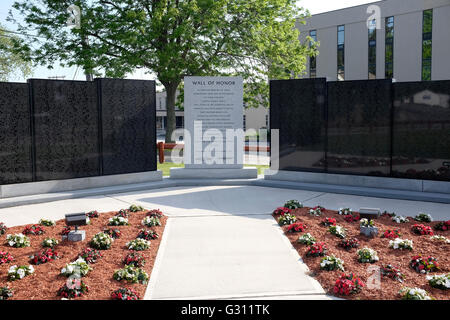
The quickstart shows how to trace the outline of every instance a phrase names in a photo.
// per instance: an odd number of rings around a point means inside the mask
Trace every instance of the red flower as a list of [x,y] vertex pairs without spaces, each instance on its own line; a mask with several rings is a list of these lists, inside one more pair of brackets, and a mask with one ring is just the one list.
[[274,210],[273,214],[275,215],[279,215],[284,216],[285,214],[289,214],[293,211],[291,209],[284,207],[278,207],[278,208]]

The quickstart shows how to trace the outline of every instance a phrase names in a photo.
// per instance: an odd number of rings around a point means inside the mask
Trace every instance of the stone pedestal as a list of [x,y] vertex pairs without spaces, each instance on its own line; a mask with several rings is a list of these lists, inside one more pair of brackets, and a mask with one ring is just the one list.
[[68,235],[67,234],[67,239],[68,241],[77,242],[85,240],[86,234],[84,230],[78,230],[76,231],[70,231]]
[[252,179],[257,178],[258,173],[256,167],[245,167],[247,168],[235,169],[216,169],[208,168],[204,169],[178,168],[171,168],[170,173],[170,178],[173,179]]
[[378,228],[376,227],[368,227],[360,226],[360,233],[368,237],[373,238],[377,236],[378,234]]

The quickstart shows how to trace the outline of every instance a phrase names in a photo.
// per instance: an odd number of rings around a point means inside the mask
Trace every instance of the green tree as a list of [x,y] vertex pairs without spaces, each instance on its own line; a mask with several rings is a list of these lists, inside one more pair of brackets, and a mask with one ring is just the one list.
[[0,24],[0,81],[6,81],[10,80],[12,76],[20,75],[25,78],[31,75],[32,73],[31,63],[26,61],[22,59],[21,55],[17,54],[14,50],[14,42],[20,40],[17,36],[7,30]]
[[[17,50],[34,61],[48,65],[60,60],[63,64],[83,66],[85,72],[98,75],[103,72],[110,77],[121,77],[139,68],[143,68],[156,77],[166,90],[167,120],[166,142],[169,142],[175,126],[176,91],[186,75],[227,75],[242,76],[245,84],[244,98],[247,106],[268,105],[268,79],[281,79],[297,77],[304,72],[307,56],[316,54],[315,48],[309,46],[309,36],[303,44],[299,40],[299,33],[294,23],[303,23],[308,12],[296,6],[296,0],[92,0],[88,1],[58,0],[41,0],[37,1],[17,0],[12,7],[25,19],[23,24],[17,22],[19,30],[34,30],[46,40],[39,47],[30,42],[17,43]],[[81,28],[67,29],[65,25],[69,15],[66,9],[71,3],[81,8]],[[13,12],[8,19],[15,21]]]

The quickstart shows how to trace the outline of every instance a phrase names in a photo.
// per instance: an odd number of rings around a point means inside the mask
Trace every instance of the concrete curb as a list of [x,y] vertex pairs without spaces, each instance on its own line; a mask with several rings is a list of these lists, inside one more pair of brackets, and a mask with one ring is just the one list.
[[67,192],[59,192],[9,198],[0,199],[0,208],[4,208],[25,205],[91,196],[100,195],[106,195],[164,188],[184,186],[239,186],[243,185],[275,188],[305,190],[328,193],[344,194],[373,197],[406,200],[445,203],[450,204],[450,195],[443,193],[420,192],[412,191],[377,188],[346,186],[312,183],[307,183],[273,180],[264,180],[261,176],[256,179],[175,179],[165,178],[161,181],[97,188],[78,190]]

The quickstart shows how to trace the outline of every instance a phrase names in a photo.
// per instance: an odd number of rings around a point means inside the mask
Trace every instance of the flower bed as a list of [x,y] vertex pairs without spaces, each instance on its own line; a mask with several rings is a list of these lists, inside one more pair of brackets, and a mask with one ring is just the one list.
[[[113,279],[114,272],[124,267],[123,259],[130,252],[124,245],[134,239],[142,228],[141,222],[148,212],[148,210],[131,213],[128,219],[130,226],[110,227],[120,229],[121,237],[114,240],[109,250],[101,250],[102,258],[97,258],[95,263],[89,262],[87,256],[83,257],[92,269],[82,279],[83,288],[82,292],[76,291],[79,286],[69,284],[69,289],[66,284],[72,280],[60,274],[62,268],[79,257],[89,245],[90,240],[98,233],[103,231],[107,225],[109,218],[115,216],[117,212],[101,212],[98,218],[92,219],[90,224],[80,228],[86,231],[86,240],[78,242],[61,241],[61,233],[65,226],[65,219],[55,221],[56,227],[45,227],[45,234],[27,236],[30,246],[20,247],[11,247],[6,241],[6,234],[16,235],[20,234],[15,240],[23,239],[21,232],[25,226],[9,227],[4,235],[0,236],[0,252],[6,252],[13,256],[14,260],[7,263],[0,264],[0,296],[3,288],[7,288],[13,292],[13,296],[9,296],[8,300],[28,300],[32,299],[55,300],[66,298],[80,300],[110,300],[113,292],[124,286],[135,291],[141,299],[144,295],[147,285],[140,283],[121,283]],[[9,282],[7,278],[9,268],[13,265],[20,266],[30,266],[30,256],[43,251],[42,244],[45,238],[53,238],[60,241],[56,248],[60,258],[43,264],[34,265],[34,273],[19,280]],[[152,240],[150,248],[139,253],[146,261],[145,265],[140,267],[150,277],[166,222],[168,218],[164,216],[160,218],[161,226],[155,226],[151,228],[161,236],[156,239]],[[91,250],[99,250],[92,248],[87,248]]]
[[[434,227],[441,222],[420,222],[420,224],[433,227],[435,236],[416,235],[412,230],[412,226],[419,223],[412,217],[399,218],[403,223],[398,223],[391,218],[401,216],[386,213],[374,221],[380,231],[380,235],[374,238],[368,238],[360,234],[359,223],[346,221],[344,211],[339,215],[337,210],[321,209],[322,216],[309,215],[309,211],[313,208],[306,207],[292,210],[291,214],[308,227],[307,232],[301,234],[288,231],[289,225],[282,226],[283,231],[310,270],[312,275],[322,286],[327,293],[347,299],[386,299],[399,300],[403,298],[398,292],[404,287],[423,289],[436,300],[448,300],[448,291],[431,286],[426,276],[443,275],[450,273],[450,258],[448,254],[450,247],[445,238],[449,231],[438,230]],[[320,264],[323,257],[308,256],[310,245],[316,242],[325,242],[328,248],[326,256],[336,256],[344,262],[346,275],[351,273],[363,282],[371,283],[375,268],[380,268],[380,289],[372,289],[367,286],[361,287],[361,291],[353,293],[348,296],[334,292],[335,285],[343,272],[337,269],[329,271],[322,269]],[[429,273],[418,273],[409,264],[412,257],[421,254],[424,259],[429,256],[436,257],[440,269]],[[326,217],[332,217],[336,220],[336,224],[346,229],[346,239],[341,239],[329,232],[328,228],[322,226],[321,221]],[[362,263],[358,261],[357,251],[365,247],[375,249],[379,260],[372,263]],[[414,241],[413,250],[395,250],[389,247],[389,242],[399,237]],[[357,211],[352,213],[354,217],[358,215]],[[279,216],[274,215],[274,219],[278,220]]]

